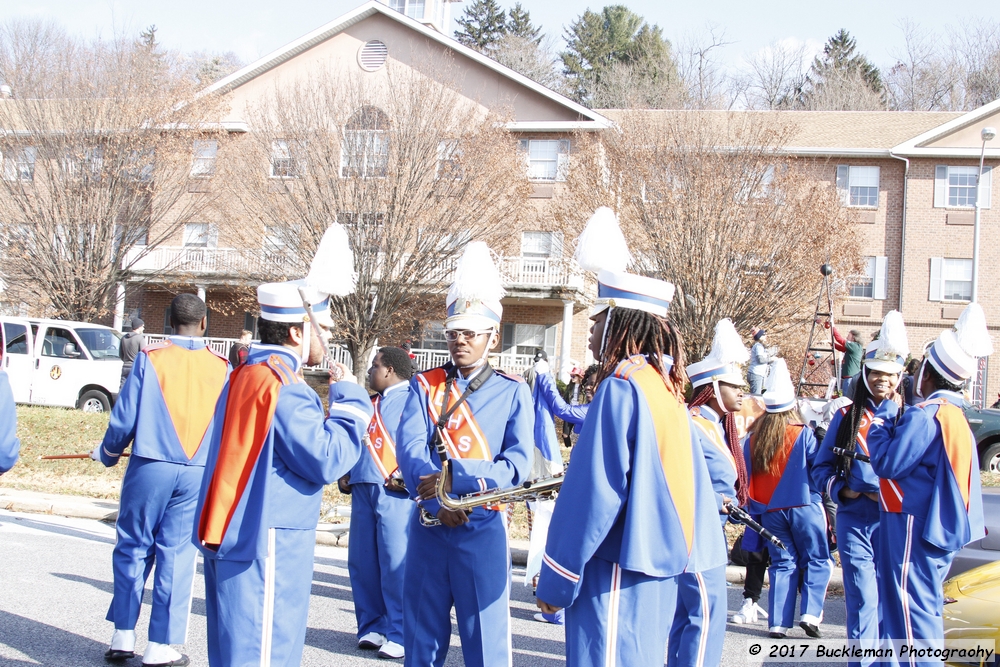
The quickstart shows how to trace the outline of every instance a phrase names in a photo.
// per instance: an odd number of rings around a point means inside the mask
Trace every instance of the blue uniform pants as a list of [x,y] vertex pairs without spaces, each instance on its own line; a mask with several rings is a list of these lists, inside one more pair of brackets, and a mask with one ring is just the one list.
[[[954,552],[946,551],[929,544],[922,539],[925,519],[902,513],[882,512],[880,524],[879,583],[879,601],[882,607],[884,628],[887,636],[895,641],[940,648],[944,634],[942,614],[943,602],[942,584],[954,557]],[[900,665],[940,665],[940,662],[918,662],[905,659],[898,660]]]
[[[878,565],[880,510],[878,503],[863,495],[858,498],[841,502],[838,506],[836,530],[844,580],[848,639],[857,640],[863,649],[879,647],[883,636],[879,599]],[[872,658],[861,661],[848,661],[849,667],[872,664],[876,661]]]
[[767,544],[772,560],[769,570],[770,591],[769,598],[769,623],[771,627],[792,628],[794,621],[796,596],[801,577],[801,595],[800,612],[801,620],[818,625],[822,617],[826,592],[832,572],[826,530],[826,515],[821,503],[817,502],[809,505],[766,512],[762,517],[762,525],[769,530],[786,545],[787,550],[780,549],[769,542]]
[[148,640],[164,644],[184,644],[186,637],[197,550],[191,540],[195,511],[204,468],[132,456],[123,480],[119,513],[116,525],[117,538],[113,553],[114,595],[106,618],[114,623],[115,629],[134,630],[141,608],[144,585],[155,562]]
[[579,594],[565,614],[567,667],[602,667],[606,666],[660,667],[663,663],[669,625],[673,619],[677,592],[676,577],[658,578],[623,569],[617,564],[595,557],[584,566]]
[[728,604],[726,585],[726,565],[698,573],[684,573],[677,576],[677,603],[667,647],[667,667],[679,666],[709,667],[718,665],[721,660],[726,629]]
[[209,662],[212,667],[247,667],[253,665],[276,667],[299,667],[305,639],[314,563],[315,530],[273,529],[268,532],[268,557],[250,561],[234,561],[205,558],[206,609]]
[[352,505],[348,551],[348,566],[358,626],[358,638],[373,631],[383,635],[393,642],[403,645],[403,579],[409,522],[417,504],[405,496],[388,493],[382,484],[358,483],[351,486]]
[[505,519],[503,513],[479,508],[474,510],[469,523],[452,529],[444,526],[427,527],[420,524],[418,512],[411,518],[404,578],[404,633],[405,665],[441,667],[446,659],[451,635],[450,610],[454,606],[465,666],[470,667],[508,667],[512,658],[509,605],[510,565]]

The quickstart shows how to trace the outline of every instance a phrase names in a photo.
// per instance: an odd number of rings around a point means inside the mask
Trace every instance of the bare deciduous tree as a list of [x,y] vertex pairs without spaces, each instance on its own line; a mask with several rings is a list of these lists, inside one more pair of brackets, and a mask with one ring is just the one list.
[[794,44],[784,41],[773,43],[746,58],[745,71],[743,75],[742,96],[746,107],[750,109],[763,110],[792,109],[798,105],[806,79],[807,64],[806,48],[804,44]]
[[1000,23],[989,20],[967,20],[961,24],[960,30],[952,30],[952,48],[963,68],[964,109],[972,109],[982,106],[1000,98]]
[[678,68],[686,94],[686,107],[696,109],[729,109],[735,102],[739,94],[734,94],[734,81],[726,74],[718,57],[721,49],[733,43],[726,40],[724,28],[710,23],[703,34],[692,36],[683,42],[678,50]]
[[886,84],[891,106],[894,110],[913,111],[928,111],[951,110],[958,108],[961,103],[962,69],[952,54],[939,50],[933,35],[909,20],[904,20],[899,24],[904,38],[904,48],[902,53],[894,54],[898,62],[887,70]]
[[618,129],[588,143],[570,171],[567,204],[561,215],[579,221],[601,204],[616,209],[635,256],[634,269],[671,281],[677,288],[670,315],[682,332],[692,360],[708,353],[716,321],[731,317],[739,330],[748,333],[752,326],[764,326],[777,334],[811,318],[819,265],[829,258],[843,276],[858,272],[860,258],[833,184],[811,180],[795,161],[782,158],[779,151],[794,129],[756,114],[719,112],[653,112],[633,111],[620,114]]
[[362,374],[371,351],[380,339],[401,330],[411,331],[414,322],[440,312],[454,262],[470,238],[485,240],[498,252],[515,241],[529,191],[524,159],[504,125],[504,115],[470,102],[446,85],[390,62],[381,76],[326,73],[318,70],[299,83],[277,88],[247,112],[253,132],[230,146],[220,179],[232,185],[239,236],[247,246],[258,248],[264,272],[272,277],[304,275],[324,230],[335,220],[346,226],[355,254],[357,285],[354,295],[334,300],[338,338],[345,342],[353,358],[355,374]]
[[[205,205],[207,195],[186,192],[192,161],[192,132],[188,128],[200,127],[213,115],[207,100],[193,103],[191,83],[172,76],[166,63],[148,44],[130,38],[88,43],[70,41],[57,31],[44,28],[20,36],[35,50],[14,49],[18,62],[33,62],[34,74],[17,82],[12,98],[0,100],[2,175],[0,179],[0,225],[3,235],[3,269],[14,299],[19,294],[38,312],[52,312],[63,317],[88,320],[104,317],[113,309],[117,285],[128,277],[130,265],[170,236]],[[8,24],[5,36],[9,37],[19,24]]]

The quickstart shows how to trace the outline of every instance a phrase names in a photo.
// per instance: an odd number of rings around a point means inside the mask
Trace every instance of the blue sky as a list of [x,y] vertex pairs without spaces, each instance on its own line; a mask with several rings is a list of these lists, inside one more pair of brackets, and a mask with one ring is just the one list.
[[[846,28],[858,39],[859,48],[879,66],[889,65],[903,44],[898,22],[905,17],[944,36],[945,26],[958,26],[962,20],[1000,20],[1000,1],[957,3],[928,0],[891,1],[879,0],[804,3],[800,0],[712,0],[708,2],[666,2],[662,0],[609,0],[593,3],[522,0],[536,24],[555,37],[561,37],[564,28],[588,7],[595,10],[617,1],[660,26],[667,37],[676,43],[702,35],[711,24],[732,43],[720,52],[720,60],[733,67],[744,57],[775,41],[790,40],[816,48],[841,27]],[[272,51],[361,4],[361,0],[245,0],[220,2],[215,0],[0,0],[0,21],[16,16],[53,18],[77,34],[111,36],[118,29],[133,33],[148,25],[157,24],[160,42],[167,48],[183,50],[234,51],[247,62]],[[452,4],[452,18],[459,16],[471,0]],[[499,0],[507,8],[514,0]]]

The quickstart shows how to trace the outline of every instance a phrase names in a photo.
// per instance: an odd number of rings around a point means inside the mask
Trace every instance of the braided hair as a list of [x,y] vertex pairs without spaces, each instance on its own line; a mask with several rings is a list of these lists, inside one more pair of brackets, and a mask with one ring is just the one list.
[[[856,451],[857,437],[868,400],[872,395],[863,377],[859,377],[859,381],[853,384],[853,402],[842,419],[838,429],[834,446],[841,448],[847,452],[852,452]],[[853,459],[846,455],[839,455],[837,462],[837,472],[846,479],[849,474]],[[862,368],[862,374],[868,371]]]
[[[599,382],[612,375],[620,362],[637,354],[646,355],[649,364],[660,373],[672,393],[682,401],[686,378],[681,335],[667,319],[644,311],[628,308],[612,308],[605,323],[605,344],[598,378]],[[664,355],[672,356],[673,364],[667,373],[662,359]]]
[[[740,506],[745,506],[748,499],[748,489],[749,481],[744,458],[743,450],[740,441],[734,412],[726,412],[722,417],[723,428],[727,444],[736,466],[737,475],[736,494]],[[709,403],[716,394],[711,383],[698,388],[689,405],[690,409]]]

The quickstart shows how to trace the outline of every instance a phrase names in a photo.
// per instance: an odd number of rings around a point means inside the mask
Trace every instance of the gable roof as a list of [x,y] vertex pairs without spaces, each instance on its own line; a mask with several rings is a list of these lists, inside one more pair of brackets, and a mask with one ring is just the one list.
[[246,66],[205,89],[202,94],[215,92],[226,93],[320,44],[369,17],[380,14],[403,25],[424,37],[482,65],[579,115],[586,120],[576,121],[515,121],[508,124],[509,128],[515,130],[532,130],[567,131],[571,130],[604,129],[611,126],[611,122],[603,116],[536,82],[441,33],[374,0],[370,0],[361,6]]
[[[962,114],[947,122],[932,128],[893,147],[893,152],[900,155],[916,157],[962,157],[979,158],[983,149],[981,144],[974,147],[964,146],[930,146],[937,143],[949,136],[957,134],[979,123],[985,124],[991,116],[996,116],[1000,121],[1000,98],[975,110]],[[1000,139],[994,139],[985,147],[985,157],[1000,158]]]

